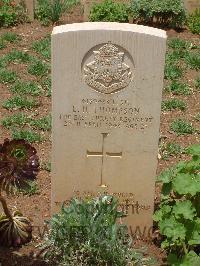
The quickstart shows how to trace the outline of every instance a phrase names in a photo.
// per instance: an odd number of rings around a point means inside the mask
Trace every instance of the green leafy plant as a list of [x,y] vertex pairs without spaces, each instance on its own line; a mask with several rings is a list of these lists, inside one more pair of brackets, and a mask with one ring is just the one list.
[[47,75],[48,71],[49,71],[49,67],[45,62],[41,62],[41,60],[37,59],[38,60],[34,60],[29,66],[28,69],[28,73],[29,73],[36,76],[41,77]]
[[198,249],[200,244],[200,174],[200,145],[193,145],[186,150],[188,154],[192,156],[191,160],[179,163],[177,166],[167,170],[160,175],[158,179],[163,184],[162,189],[161,202],[159,208],[154,215],[154,219],[158,224],[159,229],[163,239],[161,247],[168,250],[168,260],[170,265],[178,266],[199,265],[200,261],[199,253]]
[[168,110],[170,111],[174,109],[178,109],[184,111],[186,108],[186,103],[184,101],[177,99],[173,98],[175,99],[167,100],[163,101],[161,107],[162,105],[162,110]]
[[43,162],[41,166],[41,169],[47,171],[47,172],[51,172],[51,162],[49,161],[45,162]]
[[18,76],[17,76],[16,72],[4,69],[0,69],[0,83],[6,84],[9,83],[13,83],[17,80]]
[[200,8],[198,9],[196,9],[191,15],[190,13],[187,19],[187,24],[190,31],[195,34],[200,34]]
[[46,90],[46,95],[47,97],[51,97],[52,92],[51,89],[51,78],[47,77],[42,83],[42,85],[41,83],[42,87]]
[[3,144],[0,145],[0,201],[4,210],[4,214],[0,214],[0,245],[7,246],[20,246],[27,243],[31,240],[32,236],[32,229],[30,220],[26,217],[22,215],[19,211],[15,211],[12,215],[8,207],[5,199],[2,195],[2,191],[8,193],[12,193],[16,188],[24,185],[29,180],[34,180],[36,177],[39,170],[39,159],[37,155],[37,151],[29,144],[23,140],[11,140],[6,139]]
[[168,91],[175,95],[189,95],[191,94],[191,90],[187,84],[174,80],[173,80],[169,86],[167,88],[166,86],[166,91]]
[[21,187],[17,190],[24,195],[32,196],[33,195],[39,194],[39,189],[37,183],[33,180],[34,181],[30,180],[32,181],[28,181],[27,180],[26,185],[25,187]]
[[5,41],[1,38],[0,39],[0,50],[5,49],[3,48],[7,48],[6,47]]
[[51,57],[51,39],[49,35],[48,36],[42,39],[37,41],[32,44],[32,49],[43,56],[44,58],[49,60]]
[[11,85],[10,91],[11,89],[12,93],[17,94],[25,95],[27,94],[33,96],[37,96],[41,95],[42,91],[42,87],[36,83],[32,81],[27,82],[19,81],[17,82],[12,86]]
[[51,229],[42,246],[44,253],[45,259],[52,262],[57,265],[71,265],[75,266],[84,265],[119,265],[117,266],[131,265],[135,262],[139,265],[147,264],[148,258],[141,257],[137,256],[137,251],[131,248],[131,239],[128,233],[127,226],[117,223],[117,219],[125,215],[117,210],[118,206],[118,203],[116,199],[110,196],[104,196],[99,198],[80,201],[76,199],[72,199],[68,207],[62,207],[60,213],[53,216],[52,220],[50,222]]
[[58,22],[60,18],[64,12],[69,12],[70,9],[80,1],[76,0],[52,0],[54,1],[48,0],[37,0],[37,7],[35,11],[35,15],[38,20],[41,21],[42,25],[47,26],[52,22],[53,24]]
[[144,24],[152,25],[156,23],[157,24],[163,26],[168,26],[176,28],[182,27],[184,24],[186,19],[186,15],[184,7],[182,0],[133,0],[132,2],[131,9],[135,22]]
[[44,139],[44,137],[43,137],[38,133],[31,130],[27,130],[23,129],[19,130],[13,129],[12,132],[12,138],[18,140],[23,139],[29,142],[29,143],[38,142],[42,142]]
[[182,39],[178,38],[171,38],[168,42],[168,47],[174,49],[179,50],[186,49],[188,45],[186,41]]
[[189,134],[193,134],[195,131],[195,129],[192,125],[192,124],[183,119],[179,118],[180,119],[175,119],[171,124],[170,129],[179,135]]
[[121,3],[117,3],[111,0],[106,0],[101,3],[96,3],[92,6],[91,11],[89,17],[90,21],[99,21],[118,22],[128,22],[129,20],[128,6],[125,4]]
[[25,12],[25,8],[22,2],[22,1],[18,4],[11,0],[1,0],[0,11],[0,26],[3,26],[8,27],[16,25],[20,23],[23,23],[27,21],[27,17]]
[[38,106],[39,104],[36,100],[29,97],[15,96],[13,97],[12,97],[5,101],[2,106],[7,109],[32,109],[34,107]]

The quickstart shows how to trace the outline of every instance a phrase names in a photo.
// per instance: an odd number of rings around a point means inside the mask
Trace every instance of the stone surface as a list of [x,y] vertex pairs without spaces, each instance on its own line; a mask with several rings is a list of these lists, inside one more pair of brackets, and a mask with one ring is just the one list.
[[152,223],[152,216],[154,205],[154,194],[159,134],[161,100],[166,42],[166,33],[158,29],[129,24],[107,23],[81,23],[55,27],[52,36],[52,45],[53,127],[52,174],[52,213],[58,211],[62,202],[68,203],[72,197],[81,198],[107,194],[114,195],[119,199],[121,208],[129,214],[126,220],[132,226],[150,227]]
[[200,8],[200,0],[184,0],[184,2],[186,9],[189,13],[193,12],[195,9]]

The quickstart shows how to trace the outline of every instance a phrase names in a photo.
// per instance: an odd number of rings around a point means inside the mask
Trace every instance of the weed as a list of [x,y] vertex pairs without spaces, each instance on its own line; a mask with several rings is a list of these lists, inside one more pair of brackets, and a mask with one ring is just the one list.
[[185,57],[185,61],[187,64],[191,69],[199,70],[200,68],[200,53],[188,53]]
[[30,122],[30,126],[32,126],[34,128],[46,131],[49,131],[51,128],[51,115],[50,115],[43,117],[39,119],[35,119]]
[[187,42],[185,40],[178,38],[173,38],[169,40],[168,43],[168,47],[174,49],[178,49],[178,50],[182,49],[186,49],[187,47]]
[[167,100],[162,102],[162,110],[170,110],[170,111],[174,109],[179,109],[183,111],[186,109],[186,103],[184,101],[177,99],[173,99],[171,100]]
[[170,85],[166,88],[166,90],[171,92],[172,94],[177,95],[190,95],[191,93],[191,91],[188,85],[187,84],[176,81],[172,81]]
[[181,68],[180,67],[180,66],[175,65],[170,62],[167,62],[165,66],[165,79],[170,80],[174,80],[182,77],[183,73],[183,69]]
[[166,62],[170,64],[171,62],[171,64],[178,63],[180,59],[184,58],[188,52],[184,50],[173,50],[175,51],[168,52],[166,55]]
[[179,119],[175,119],[171,124],[170,129],[176,133],[178,134],[176,135],[192,134],[195,132],[195,128],[193,127],[191,123],[187,122],[187,121],[180,118]]
[[41,86],[32,81],[26,82],[18,81],[18,82],[14,84],[11,88],[11,90],[13,93],[25,95],[26,94],[34,96],[37,96],[41,94],[42,93],[42,89]]
[[33,60],[35,61],[29,65],[28,69],[28,73],[29,73],[36,76],[44,76],[48,73],[49,69],[49,67],[46,63],[42,62],[38,59],[37,60]]
[[17,41],[21,40],[21,37],[15,33],[13,32],[7,32],[2,35],[2,39],[8,42],[13,43],[17,42]]
[[6,47],[5,41],[1,38],[0,39],[0,50],[5,49],[3,48],[7,48]]
[[21,187],[18,189],[20,193],[23,193],[21,194],[31,196],[34,195],[39,194],[39,189],[37,183],[34,181],[30,181],[26,182],[26,183],[24,187]]
[[30,61],[32,58],[27,52],[19,51],[15,49],[14,48],[11,52],[5,55],[4,59],[6,63],[12,63],[10,62],[21,63],[25,63],[30,62]]
[[15,97],[10,98],[3,103],[3,107],[7,109],[30,109],[39,105],[37,101],[31,98],[24,97],[20,96],[13,96]]
[[51,57],[51,40],[50,36],[45,37],[44,39],[34,42],[32,46],[32,49],[43,56],[46,59],[50,59]]
[[41,169],[47,171],[47,172],[51,172],[51,162],[43,162],[41,166]]
[[176,156],[182,154],[184,152],[184,148],[182,148],[179,144],[171,142],[170,142],[165,145],[163,145],[162,150],[162,157],[164,160],[168,160],[170,156]]
[[15,139],[23,139],[29,142],[29,143],[38,142],[42,142],[44,138],[38,133],[30,130],[19,130],[13,129],[12,134],[12,138]]
[[4,127],[9,128],[18,126],[22,127],[26,125],[30,120],[30,119],[26,114],[22,113],[18,113],[10,116],[5,117],[1,122]]
[[42,83],[42,85],[47,92],[46,95],[47,97],[51,97],[52,92],[51,89],[51,77],[50,79],[49,77],[45,79]]
[[200,121],[200,112],[198,113],[197,114],[195,117],[196,120],[199,121]]
[[200,90],[200,76],[196,78],[198,79],[195,80],[195,88]]
[[6,84],[9,83],[13,83],[17,80],[18,76],[17,76],[16,72],[4,69],[0,69],[0,83]]
[[200,8],[196,9],[193,13],[188,16],[187,20],[187,24],[190,31],[195,34],[200,34]]

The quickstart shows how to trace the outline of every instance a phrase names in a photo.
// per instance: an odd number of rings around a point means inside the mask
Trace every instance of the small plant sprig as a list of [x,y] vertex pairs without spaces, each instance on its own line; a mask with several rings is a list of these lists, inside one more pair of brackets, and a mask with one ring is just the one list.
[[199,265],[200,259],[198,248],[200,244],[200,145],[194,145],[186,149],[188,155],[192,156],[191,160],[182,162],[173,168],[167,170],[159,176],[158,181],[162,183],[161,202],[159,208],[154,215],[154,219],[158,224],[159,229],[163,239],[161,247],[169,251],[168,260],[170,265]]
[[17,188],[24,187],[30,180],[34,180],[39,170],[39,159],[37,155],[37,151],[29,144],[23,140],[11,140],[6,139],[3,144],[0,145],[0,201],[4,210],[4,214],[0,214],[0,245],[7,246],[20,246],[27,243],[31,240],[32,236],[32,229],[30,220],[26,217],[22,215],[19,211],[16,211],[12,214],[8,208],[6,201],[2,194],[3,191],[9,194],[15,192]]

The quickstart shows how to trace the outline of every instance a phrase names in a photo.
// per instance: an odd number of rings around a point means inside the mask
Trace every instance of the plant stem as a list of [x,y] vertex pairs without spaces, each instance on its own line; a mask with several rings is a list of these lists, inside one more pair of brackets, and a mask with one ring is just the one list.
[[187,244],[183,243],[183,249],[185,254],[189,253],[188,252],[187,247],[186,249],[186,245]]
[[13,219],[12,215],[9,210],[7,206],[6,200],[5,200],[1,194],[0,195],[0,201],[1,203],[5,214],[10,221],[14,220]]

